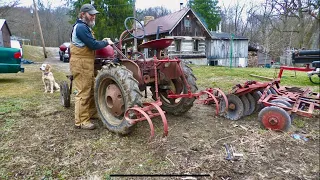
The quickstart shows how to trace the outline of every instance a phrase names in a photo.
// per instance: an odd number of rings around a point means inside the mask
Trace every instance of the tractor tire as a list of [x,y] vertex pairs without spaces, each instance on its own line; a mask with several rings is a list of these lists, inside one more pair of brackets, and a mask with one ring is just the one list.
[[[161,91],[160,89],[159,92],[159,96],[161,100],[162,104],[161,108],[166,112],[175,115],[180,115],[186,112],[193,106],[193,102],[194,102],[196,98],[195,97],[191,98],[186,98],[188,97],[182,98],[173,99],[171,98],[167,98],[167,94],[166,90]],[[181,62],[181,66],[185,75],[187,82],[191,88],[191,92],[194,93],[198,90],[196,83],[196,79],[192,72],[192,69],[188,66]],[[175,85],[180,82],[184,83],[181,77],[178,79],[180,80],[174,79],[172,81],[173,86],[177,86]],[[184,84],[179,84],[183,86],[183,89],[181,93],[185,94],[189,93],[187,88]],[[155,91],[154,87],[150,87],[153,94],[153,99],[155,99]]]
[[255,111],[256,105],[257,104],[253,96],[249,93],[247,94],[246,95],[246,96],[249,102],[249,106],[248,115],[250,115]]
[[107,64],[98,72],[95,83],[94,94],[95,104],[100,118],[109,131],[124,135],[128,134],[131,131],[133,124],[130,123],[125,119],[124,114],[128,108],[130,108],[136,105],[142,106],[142,101],[141,103],[142,95],[138,87],[138,82],[133,76],[132,72],[121,65]]
[[[229,107],[228,105],[226,113],[223,113],[223,116],[228,119],[232,120],[236,120],[240,119],[243,115],[244,110],[244,106],[240,98],[237,96],[233,94],[228,94],[227,96]],[[221,107],[225,107],[225,105],[224,101],[221,101],[220,106]]]
[[259,114],[258,117],[263,127],[264,127],[267,129],[269,129],[277,131],[287,131],[291,125],[291,119],[289,115],[284,109],[274,106],[270,106],[262,109]]
[[60,84],[60,98],[62,106],[66,107],[70,107],[70,91],[68,83],[69,82],[63,81]]

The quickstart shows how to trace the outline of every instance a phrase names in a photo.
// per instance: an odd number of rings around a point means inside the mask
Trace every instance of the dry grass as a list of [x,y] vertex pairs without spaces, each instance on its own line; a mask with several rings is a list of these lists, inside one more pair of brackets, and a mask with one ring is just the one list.
[[22,46],[23,50],[23,58],[29,60],[36,62],[43,62],[45,58],[44,57],[43,51],[42,47],[36,46],[24,45]]

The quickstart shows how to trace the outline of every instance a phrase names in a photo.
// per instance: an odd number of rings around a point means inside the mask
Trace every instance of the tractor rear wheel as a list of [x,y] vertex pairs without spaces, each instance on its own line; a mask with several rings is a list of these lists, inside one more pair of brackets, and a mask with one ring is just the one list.
[[132,72],[123,66],[118,66],[110,64],[106,64],[98,73],[96,79],[94,93],[94,97],[97,110],[98,113],[105,126],[112,132],[118,133],[124,135],[129,133],[133,124],[129,123],[129,121],[125,120],[124,114],[127,109],[136,105],[141,106],[142,104],[141,100],[142,96],[138,87],[138,82],[133,76]]
[[[163,90],[159,89],[159,96],[162,102],[162,104],[161,108],[166,112],[174,115],[178,115],[182,114],[186,112],[193,106],[193,102],[195,101],[195,97],[189,98],[188,97],[172,99],[174,98],[168,98],[167,90]],[[196,83],[196,79],[192,72],[192,69],[188,66],[181,62],[181,66],[185,76],[186,80],[189,85],[191,89],[191,92],[194,93],[198,90]],[[170,87],[169,86],[170,90],[176,93],[177,94],[187,94],[188,92],[187,86],[184,83],[182,77],[177,78],[179,79],[172,79]],[[153,98],[155,99],[155,91],[154,87],[150,87],[153,94]],[[175,90],[177,89],[181,89],[183,91],[179,92],[175,92]]]

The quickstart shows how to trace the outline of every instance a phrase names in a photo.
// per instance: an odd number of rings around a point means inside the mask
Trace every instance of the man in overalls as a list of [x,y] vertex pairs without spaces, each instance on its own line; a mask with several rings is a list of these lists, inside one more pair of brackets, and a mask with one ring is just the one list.
[[71,38],[70,51],[71,55],[70,60],[70,70],[73,76],[73,82],[77,93],[75,97],[75,127],[81,129],[86,129],[90,130],[95,129],[95,125],[89,120],[92,119],[96,116],[97,112],[95,107],[93,94],[94,92],[94,70],[95,50],[97,50],[113,44],[113,43],[109,38],[105,38],[101,41],[97,41],[94,37],[93,32],[91,28],[95,25],[95,17],[99,12],[90,4],[85,4],[80,8],[79,18],[73,27]]

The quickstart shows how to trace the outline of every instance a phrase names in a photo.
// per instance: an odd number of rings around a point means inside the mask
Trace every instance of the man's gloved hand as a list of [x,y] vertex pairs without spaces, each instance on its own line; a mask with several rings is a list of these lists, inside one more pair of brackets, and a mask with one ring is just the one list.
[[105,38],[102,40],[108,42],[109,45],[113,45],[114,44],[111,40],[110,38]]

